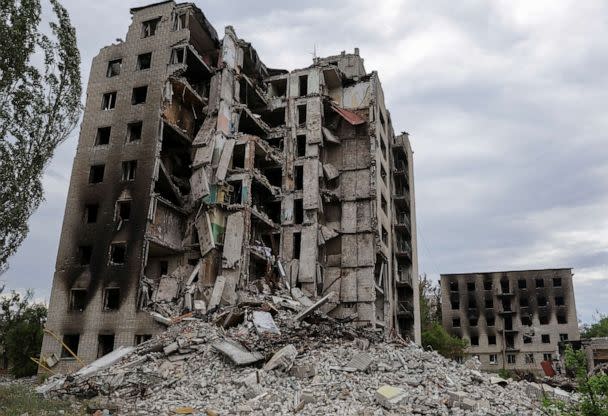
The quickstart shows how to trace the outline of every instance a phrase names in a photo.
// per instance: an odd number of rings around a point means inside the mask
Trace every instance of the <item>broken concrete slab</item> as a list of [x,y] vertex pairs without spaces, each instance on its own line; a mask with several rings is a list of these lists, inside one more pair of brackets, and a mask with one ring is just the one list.
[[227,339],[222,340],[217,340],[212,343],[212,347],[226,356],[237,366],[252,364],[264,359],[263,355],[259,353],[249,351],[239,343],[233,340]]
[[267,371],[275,369],[279,369],[285,371],[289,371],[298,353],[296,348],[291,343],[281,349],[273,355],[273,357],[264,365],[263,369]]
[[300,321],[306,318],[316,310],[326,303],[331,299],[335,299],[337,297],[336,293],[332,291],[307,308],[295,317],[296,320]]
[[261,311],[253,311],[252,315],[252,319],[256,330],[259,335],[269,334],[273,334],[280,335],[280,331],[273,320],[272,316],[269,312]]
[[346,365],[347,368],[353,369],[356,371],[366,371],[371,364],[373,360],[370,354],[365,352],[363,352],[353,356],[352,358]]
[[226,278],[222,275],[217,276],[209,302],[208,309],[210,310],[218,306],[219,306],[226,281]]
[[375,396],[376,399],[380,405],[387,409],[392,409],[408,396],[404,390],[400,388],[388,385],[384,385],[377,389]]

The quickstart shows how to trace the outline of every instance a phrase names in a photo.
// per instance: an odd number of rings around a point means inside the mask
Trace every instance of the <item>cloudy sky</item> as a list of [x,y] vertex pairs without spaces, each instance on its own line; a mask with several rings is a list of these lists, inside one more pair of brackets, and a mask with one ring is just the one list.
[[[196,0],[221,35],[225,25],[233,25],[240,37],[252,42],[267,66],[291,69],[309,66],[315,48],[320,57],[359,47],[368,72],[378,70],[396,131],[409,131],[414,149],[420,271],[437,278],[440,273],[563,267],[574,267],[578,318],[589,323],[597,311],[608,314],[608,3],[602,0],[572,1],[568,0],[424,1],[313,0],[305,2]],[[10,270],[1,277],[11,289],[34,288],[38,297],[49,297],[72,160],[75,153],[78,130],[58,150],[44,177],[46,201],[30,221],[31,234],[10,263]],[[129,8],[147,2],[118,0],[91,1],[63,0],[77,29],[85,86],[92,58],[103,46],[125,36],[130,20]]]

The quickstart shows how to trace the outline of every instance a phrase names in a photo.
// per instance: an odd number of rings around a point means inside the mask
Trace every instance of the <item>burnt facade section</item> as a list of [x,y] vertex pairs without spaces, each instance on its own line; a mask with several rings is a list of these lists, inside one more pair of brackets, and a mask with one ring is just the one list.
[[541,362],[559,360],[558,345],[560,341],[580,339],[573,288],[572,269],[535,270],[441,275],[442,311],[442,324],[449,333],[465,339],[470,343],[466,353],[472,356],[478,356],[484,370],[495,371],[503,369],[542,373]]
[[[222,40],[200,10],[194,4],[168,2],[132,9],[133,20],[125,41],[105,48],[93,60],[79,144],[74,162],[51,298],[48,328],[87,362],[121,345],[132,345],[164,329],[150,315],[150,311],[169,319],[193,310],[209,310],[218,305],[235,304],[252,291],[268,291],[281,284],[315,299],[334,293],[323,309],[328,315],[399,333],[419,342],[420,335],[417,292],[417,260],[412,149],[407,134],[395,135],[377,72],[366,73],[359,52],[315,59],[310,67],[293,71],[266,68],[253,47],[227,26]],[[62,347],[53,336],[45,337],[42,356],[62,355]],[[66,371],[78,364],[65,355],[59,367]]]

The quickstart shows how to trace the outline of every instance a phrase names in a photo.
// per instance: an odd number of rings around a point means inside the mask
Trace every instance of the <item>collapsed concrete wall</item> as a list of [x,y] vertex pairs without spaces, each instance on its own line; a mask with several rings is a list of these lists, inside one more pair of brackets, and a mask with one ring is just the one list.
[[64,356],[59,366],[63,371],[77,365],[56,338],[88,362],[116,346],[137,344],[161,329],[146,311],[154,311],[158,320],[174,318],[193,310],[204,311],[235,303],[251,292],[268,292],[281,285],[296,289],[311,298],[337,294],[322,309],[331,316],[398,333],[420,342],[417,288],[417,272],[412,154],[407,134],[395,136],[377,72],[366,74],[359,52],[315,59],[311,67],[290,71],[266,68],[251,45],[238,37],[232,27],[226,27],[222,41],[196,5],[169,1],[131,10],[134,18],[125,42],[105,48],[93,61],[86,108],[72,176],[53,287],[48,327],[57,337],[45,336],[42,356]]

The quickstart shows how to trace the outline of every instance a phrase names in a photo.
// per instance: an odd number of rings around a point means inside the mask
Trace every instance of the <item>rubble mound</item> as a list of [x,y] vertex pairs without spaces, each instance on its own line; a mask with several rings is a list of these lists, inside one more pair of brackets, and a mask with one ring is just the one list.
[[429,414],[448,415],[540,415],[538,396],[543,390],[533,383],[508,381],[480,373],[469,363],[462,365],[397,337],[387,341],[377,332],[333,320],[317,311],[305,315],[292,299],[273,296],[259,301],[241,302],[237,307],[221,309],[209,314],[189,317],[169,326],[167,331],[133,348],[121,348],[69,376],[53,376],[38,391],[57,398],[77,397],[105,401],[113,414],[138,415],[185,414],[208,415],[260,414],[343,415]]

